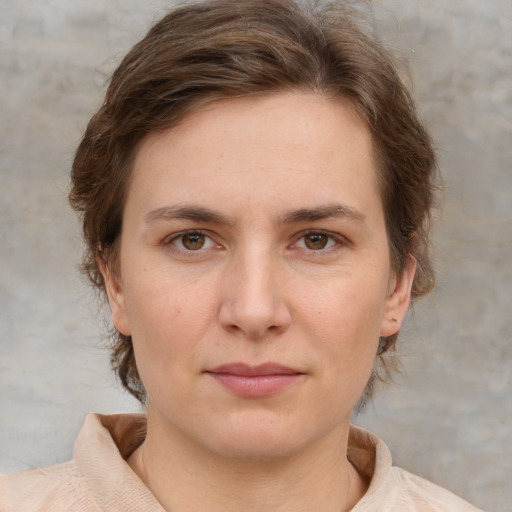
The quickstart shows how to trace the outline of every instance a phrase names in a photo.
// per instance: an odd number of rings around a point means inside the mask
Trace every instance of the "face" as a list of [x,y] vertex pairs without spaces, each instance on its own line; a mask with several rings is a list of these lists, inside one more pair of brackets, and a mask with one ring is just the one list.
[[399,277],[391,272],[386,231],[370,134],[350,105],[314,94],[285,93],[261,97],[220,101],[190,115],[180,126],[147,138],[138,150],[124,213],[120,255],[120,271],[116,278],[105,271],[114,324],[119,331],[132,337],[138,369],[146,390],[149,423],[168,435],[183,439],[202,449],[229,457],[266,458],[294,453],[334,438],[348,429],[351,412],[366,385],[374,363],[379,337],[394,334],[408,307],[414,263]]

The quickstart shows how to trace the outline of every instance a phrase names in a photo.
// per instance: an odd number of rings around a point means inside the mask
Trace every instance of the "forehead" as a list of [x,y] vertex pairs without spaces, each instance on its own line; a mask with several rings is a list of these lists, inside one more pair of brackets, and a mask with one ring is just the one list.
[[191,200],[213,206],[219,204],[227,208],[236,203],[247,206],[251,204],[275,210],[273,214],[279,214],[279,206],[286,208],[308,207],[307,202],[316,203],[351,202],[355,208],[358,203],[374,199],[380,205],[372,141],[369,131],[350,103],[331,99],[318,94],[292,93],[282,93],[266,96],[221,100],[201,108],[189,115],[177,126],[164,132],[151,135],[144,140],[136,154],[128,200],[148,203],[147,207]]

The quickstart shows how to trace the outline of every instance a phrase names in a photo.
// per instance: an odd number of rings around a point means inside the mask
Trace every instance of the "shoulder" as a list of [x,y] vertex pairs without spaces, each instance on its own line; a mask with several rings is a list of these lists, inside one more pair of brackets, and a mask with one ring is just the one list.
[[392,459],[388,448],[384,442],[374,434],[358,427],[352,427],[350,432],[348,452],[349,459],[361,475],[369,481],[369,488],[358,504],[354,507],[353,512],[368,512],[376,510],[380,512],[482,512],[457,496],[433,483],[398,467],[392,465]]
[[67,511],[71,510],[93,512],[100,510],[91,493],[83,476],[78,469],[74,460],[65,463],[15,474],[7,475],[0,477],[0,512],[28,512],[48,510],[54,512]]
[[449,491],[423,478],[397,467],[392,467],[390,474],[390,484],[396,489],[396,500],[397,506],[403,507],[403,510],[423,512],[423,511],[442,512],[482,512],[475,507]]
[[143,415],[115,415],[107,416],[91,414],[86,417],[75,444],[72,461],[61,464],[0,477],[0,512],[61,512],[65,511],[82,512],[97,512],[105,510],[123,512],[127,510],[164,511],[154,497],[130,468],[125,459],[140,442],[145,434],[146,420]]

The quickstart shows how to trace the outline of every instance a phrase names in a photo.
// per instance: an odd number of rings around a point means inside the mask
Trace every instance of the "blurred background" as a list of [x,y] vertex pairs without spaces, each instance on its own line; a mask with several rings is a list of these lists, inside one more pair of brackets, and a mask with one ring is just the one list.
[[[355,422],[369,428],[388,442],[396,464],[442,485],[489,512],[512,511],[509,480],[512,475],[512,260],[512,1],[501,0],[373,0],[376,28],[384,42],[409,64],[416,98],[436,141],[447,190],[434,234],[439,287],[432,296],[417,303],[403,330],[399,345],[404,371],[394,386],[384,390]],[[82,248],[77,221],[66,202],[68,175],[75,148],[90,116],[101,102],[108,77],[122,57],[172,2],[127,0],[0,0],[0,474],[69,460],[75,438],[86,412],[138,411],[140,406],[120,389],[110,371],[99,305],[77,272]]]

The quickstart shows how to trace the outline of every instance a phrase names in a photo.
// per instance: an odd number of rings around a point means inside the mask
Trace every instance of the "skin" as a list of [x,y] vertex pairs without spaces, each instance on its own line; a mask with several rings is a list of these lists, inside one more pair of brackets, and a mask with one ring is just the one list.
[[[148,432],[146,440],[128,461],[166,509],[176,511],[224,510],[329,511],[349,510],[363,495],[368,486],[346,458],[350,415],[364,389],[375,361],[379,337],[395,334],[408,308],[414,269],[412,258],[403,275],[395,276],[391,270],[387,238],[370,133],[349,104],[315,94],[281,93],[267,96],[218,101],[189,115],[177,128],[149,136],[138,149],[123,218],[119,272],[116,276],[104,268],[113,320],[118,331],[132,336],[138,368],[147,393]],[[263,397],[243,396],[227,388],[209,373],[215,368],[233,362],[255,365],[271,362],[293,368],[299,375],[283,388]]]

